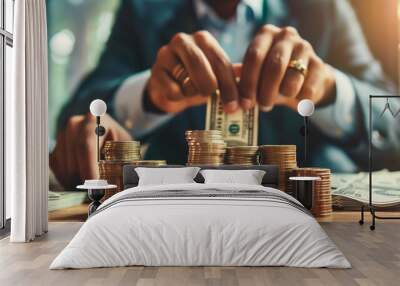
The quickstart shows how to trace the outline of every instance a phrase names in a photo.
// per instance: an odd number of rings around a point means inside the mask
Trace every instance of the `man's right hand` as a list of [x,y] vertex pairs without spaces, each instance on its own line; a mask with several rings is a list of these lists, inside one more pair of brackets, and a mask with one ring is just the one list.
[[[239,107],[238,103],[239,95],[238,89],[235,77],[234,69],[228,57],[215,38],[208,31],[199,31],[192,35],[181,33],[176,34],[169,43],[161,48],[158,53],[156,61],[152,68],[151,76],[147,86],[147,93],[152,104],[159,109],[165,112],[172,113],[178,113],[189,107],[203,104],[207,102],[207,97],[219,89],[224,106],[225,111],[228,113],[235,112]],[[190,84],[192,88],[183,88],[181,83],[174,77],[173,72],[179,64],[182,66],[190,79]]]
[[[96,127],[96,118],[89,113],[86,115],[74,116],[70,118],[65,129],[57,134],[57,141],[55,149],[50,155],[50,166],[56,177],[63,186],[75,186],[81,183],[86,179],[94,179],[98,178],[97,154],[95,129]],[[128,132],[107,114],[101,118],[101,125],[105,127],[106,133],[100,137],[100,148],[102,148],[104,142],[108,140],[126,141],[133,140]]]

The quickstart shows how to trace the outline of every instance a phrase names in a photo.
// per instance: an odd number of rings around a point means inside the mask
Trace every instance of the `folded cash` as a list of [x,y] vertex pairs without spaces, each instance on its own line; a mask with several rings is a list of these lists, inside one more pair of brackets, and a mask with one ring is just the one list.
[[206,121],[206,130],[221,130],[224,140],[228,146],[251,146],[258,145],[258,122],[259,112],[257,104],[254,108],[247,111],[240,109],[236,112],[232,114],[228,114],[224,112],[222,101],[220,95],[217,93],[210,96],[207,104]]

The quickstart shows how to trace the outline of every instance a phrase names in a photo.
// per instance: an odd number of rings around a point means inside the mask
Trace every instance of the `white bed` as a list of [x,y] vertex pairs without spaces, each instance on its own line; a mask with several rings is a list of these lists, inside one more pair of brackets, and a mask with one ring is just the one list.
[[[51,264],[50,269],[108,267],[135,265],[156,266],[277,266],[351,268],[350,263],[327,235],[314,218],[303,209],[295,199],[278,190],[261,186],[230,184],[201,184],[193,183],[158,186],[142,186],[128,189],[112,197],[102,204],[94,216],[89,218],[69,244]],[[196,196],[190,194],[201,194]]]

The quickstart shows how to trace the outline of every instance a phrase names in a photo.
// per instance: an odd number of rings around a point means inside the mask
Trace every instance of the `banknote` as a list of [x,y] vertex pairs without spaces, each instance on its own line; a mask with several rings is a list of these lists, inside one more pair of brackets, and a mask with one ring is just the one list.
[[222,131],[224,140],[225,140],[228,146],[251,146],[258,145],[258,122],[259,112],[258,105],[248,111],[244,111],[240,109],[236,112],[232,114],[225,113],[223,107],[220,95],[217,93],[209,97],[207,104],[206,121],[206,130],[218,130]]
[[[362,203],[369,203],[369,173],[365,172],[356,174],[340,174],[338,173],[332,174],[332,193],[334,205],[351,205],[350,199]],[[378,206],[387,207],[395,205],[400,203],[400,172],[391,172],[387,170],[372,172],[372,178],[373,204]]]

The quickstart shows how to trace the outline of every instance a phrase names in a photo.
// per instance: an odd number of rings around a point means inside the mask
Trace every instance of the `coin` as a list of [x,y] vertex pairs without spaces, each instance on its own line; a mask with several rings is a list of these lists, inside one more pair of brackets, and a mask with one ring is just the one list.
[[292,175],[297,176],[316,176],[321,178],[321,180],[315,182],[314,187],[314,202],[313,207],[311,211],[314,216],[318,217],[327,216],[331,215],[332,211],[331,181],[331,170],[324,168],[298,168],[294,169]]
[[288,179],[293,169],[297,168],[297,164],[296,145],[263,145],[259,147],[260,159],[261,164],[276,165],[279,167],[279,187],[282,191],[289,192],[293,192],[293,188],[291,183],[289,183]]
[[111,197],[114,194],[123,190],[123,166],[129,165],[158,166],[167,164],[164,160],[141,160],[140,147],[140,142],[136,141],[106,141],[102,149],[102,153],[105,160],[100,161],[98,164],[100,178],[108,181],[108,183],[117,185],[117,190],[107,190],[104,199]]
[[259,157],[258,146],[234,146],[226,148],[226,152],[225,162],[226,164],[235,165],[251,165],[258,164],[259,162]]
[[185,132],[185,136],[188,146],[188,150],[187,165],[219,165],[223,164],[226,150],[226,144],[222,136],[222,132],[218,130],[189,130]]
[[106,161],[133,161],[141,159],[140,148],[140,142],[136,141],[106,141],[102,149],[102,152]]

